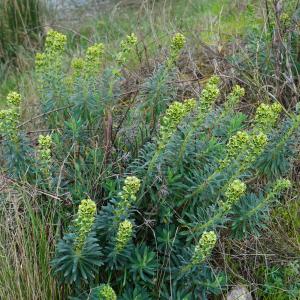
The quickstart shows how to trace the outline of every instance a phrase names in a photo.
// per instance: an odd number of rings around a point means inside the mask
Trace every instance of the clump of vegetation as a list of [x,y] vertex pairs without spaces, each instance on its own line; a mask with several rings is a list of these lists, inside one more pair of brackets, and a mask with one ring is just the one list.
[[5,0],[0,3],[0,63],[14,64],[17,66],[22,68],[22,64],[26,64],[25,60],[22,60],[22,51],[24,56],[26,56],[25,50],[34,49],[39,40],[39,35],[43,32],[42,21],[42,3],[38,0],[29,0],[23,1],[19,0],[9,1]]
[[[16,190],[31,187],[35,195],[36,214],[46,218],[51,215],[51,232],[57,232],[52,237],[48,250],[55,248],[51,262],[51,273],[55,281],[56,294],[63,299],[70,295],[74,299],[190,299],[207,299],[212,295],[220,295],[235,281],[223,264],[219,246],[225,238],[233,242],[264,234],[272,216],[271,211],[275,203],[281,203],[288,190],[292,194],[294,184],[290,175],[299,142],[300,117],[297,111],[286,112],[279,102],[260,102],[253,113],[245,114],[240,111],[240,105],[246,90],[235,84],[228,93],[222,86],[222,78],[216,75],[209,76],[199,95],[193,97],[178,97],[176,79],[179,73],[178,62],[186,44],[186,37],[179,33],[170,38],[167,57],[141,85],[135,93],[127,93],[125,84],[127,67],[139,52],[139,39],[134,33],[124,37],[110,64],[104,64],[105,45],[100,43],[90,46],[82,56],[73,58],[68,65],[65,59],[66,36],[50,29],[45,41],[45,51],[36,55],[36,84],[40,101],[41,130],[46,133],[36,136],[28,135],[20,122],[19,108],[21,96],[14,91],[7,96],[8,108],[0,112],[2,171]],[[268,290],[269,278],[262,290]],[[0,289],[0,294],[4,295],[5,289]],[[299,283],[292,282],[293,289]]]

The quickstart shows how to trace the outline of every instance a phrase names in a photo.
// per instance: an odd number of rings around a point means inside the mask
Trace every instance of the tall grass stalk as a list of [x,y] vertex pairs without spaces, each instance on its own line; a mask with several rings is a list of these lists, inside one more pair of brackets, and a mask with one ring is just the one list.
[[59,295],[57,286],[50,273],[49,261],[51,260],[53,241],[55,236],[54,227],[54,216],[55,210],[51,210],[46,216],[42,214],[34,203],[28,196],[22,193],[14,192],[10,192],[4,200],[0,204],[0,269],[0,299],[61,299]]
[[13,62],[15,64],[25,63],[24,61],[20,61],[18,54],[25,49],[32,49],[38,41],[38,37],[42,30],[42,8],[40,0],[2,0],[0,3],[0,61],[3,63]]

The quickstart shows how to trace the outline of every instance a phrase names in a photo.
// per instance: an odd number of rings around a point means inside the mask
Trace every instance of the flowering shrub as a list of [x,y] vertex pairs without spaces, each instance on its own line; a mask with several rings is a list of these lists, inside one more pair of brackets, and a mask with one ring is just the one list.
[[[134,99],[124,99],[124,81],[126,67],[139,49],[138,39],[133,33],[127,36],[113,55],[114,61],[108,66],[102,62],[106,56],[105,45],[98,43],[87,48],[85,55],[71,59],[69,68],[65,59],[66,36],[51,30],[46,39],[44,52],[36,55],[37,86],[44,115],[43,126],[49,133],[38,137],[37,141],[24,133],[19,123],[21,96],[13,91],[7,98],[8,108],[0,112],[0,125],[1,135],[5,141],[1,147],[6,169],[16,181],[34,186],[39,194],[43,213],[47,214],[48,197],[59,202],[57,232],[62,236],[56,240],[56,250],[51,264],[54,277],[69,291],[72,299],[172,299],[206,299],[209,295],[222,293],[228,279],[221,266],[214,258],[219,257],[218,247],[224,236],[238,239],[260,234],[267,224],[270,210],[276,201],[281,201],[283,192],[293,186],[288,178],[298,142],[300,119],[298,114],[283,115],[281,106],[277,103],[269,104],[261,103],[254,114],[248,116],[238,111],[238,106],[245,93],[245,89],[236,84],[226,97],[221,87],[221,78],[212,76],[203,87],[199,97],[184,99],[178,98],[173,80],[177,73],[177,62],[185,45],[185,36],[176,33],[171,41],[166,59],[142,85]],[[129,113],[124,113],[124,106],[128,106]]]

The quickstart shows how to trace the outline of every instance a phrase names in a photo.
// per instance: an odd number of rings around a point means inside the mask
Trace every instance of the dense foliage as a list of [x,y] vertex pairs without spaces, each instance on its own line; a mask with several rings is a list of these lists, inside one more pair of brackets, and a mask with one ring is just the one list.
[[20,108],[21,96],[14,91],[7,95],[8,108],[0,112],[1,145],[3,169],[10,179],[27,184],[40,191],[39,201],[41,213],[47,213],[49,206],[47,195],[55,195],[59,212],[58,216],[61,226],[56,226],[62,237],[56,241],[56,250],[51,262],[52,274],[62,286],[68,286],[74,299],[206,299],[211,295],[221,294],[231,280],[218,262],[217,244],[223,235],[233,240],[264,234],[273,205],[280,202],[284,193],[294,185],[288,178],[299,143],[300,115],[296,112],[286,113],[279,102],[260,102],[253,115],[240,112],[240,104],[245,93],[244,87],[235,84],[229,94],[223,92],[221,79],[214,75],[207,79],[198,98],[177,99],[175,79],[178,71],[177,62],[185,43],[185,37],[177,32],[171,39],[167,58],[142,84],[141,88],[135,95],[127,94],[124,87],[127,63],[135,60],[139,45],[136,35],[130,34],[123,40],[117,53],[112,55],[113,63],[108,66],[104,63],[105,47],[102,43],[90,46],[83,57],[73,58],[70,64],[66,63],[65,49],[66,37],[60,33],[50,30],[47,35],[44,52],[36,55],[36,77],[40,100],[40,116],[44,118],[41,128],[47,133],[34,138],[23,131],[20,122]]

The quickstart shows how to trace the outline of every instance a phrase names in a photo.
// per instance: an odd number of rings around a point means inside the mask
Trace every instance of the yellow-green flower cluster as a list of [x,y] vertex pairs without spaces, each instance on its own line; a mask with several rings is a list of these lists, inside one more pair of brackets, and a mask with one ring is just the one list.
[[101,284],[99,288],[99,292],[98,297],[99,300],[117,300],[117,297],[115,292],[109,284]]
[[65,48],[66,43],[67,39],[66,36],[58,32],[53,30],[49,30],[49,31],[46,38],[45,45],[45,49],[44,53],[37,53],[35,57],[35,62],[36,68],[38,72],[43,73],[44,69],[47,68],[55,68],[61,65],[61,56]]
[[180,33],[176,33],[172,38],[170,48],[172,49],[170,50],[176,51],[180,51],[184,46],[186,42],[186,39],[184,35]]
[[274,188],[273,186],[273,191],[276,193],[280,193],[282,190],[287,189],[291,187],[291,183],[290,180],[286,179],[278,179],[275,183]]
[[83,199],[80,204],[78,211],[78,215],[75,221],[75,225],[77,230],[77,236],[76,240],[75,245],[77,251],[81,251],[87,236],[90,232],[93,226],[95,220],[96,212],[96,206],[95,202],[90,199]]
[[38,153],[37,151],[39,161],[41,165],[40,168],[44,176],[47,177],[50,175],[51,161],[51,152],[52,140],[51,135],[40,135],[38,139]]
[[235,135],[230,138],[226,148],[229,160],[235,158],[248,146],[250,141],[250,137],[248,133],[245,131],[238,131]]
[[[89,74],[97,72],[99,68],[101,61],[101,59],[104,53],[104,45],[101,43],[99,43],[89,47],[86,52],[86,56],[84,62],[84,71],[88,73]],[[80,61],[77,61],[77,67],[79,67],[81,63]]]
[[253,133],[250,140],[249,146],[247,152],[247,154],[244,159],[244,162],[249,164],[254,162],[257,158],[263,151],[268,141],[267,135],[265,133],[261,132],[260,132],[257,134]]
[[235,108],[235,106],[239,103],[241,98],[245,95],[245,89],[239,86],[240,85],[235,85],[233,88],[232,92],[228,95],[227,100],[224,105],[224,113],[225,113],[229,110]]
[[45,53],[36,53],[35,58],[35,65],[37,69],[37,70],[41,70],[47,66],[48,65],[47,61],[47,57]]
[[91,46],[87,49],[86,53],[85,58],[79,57],[73,59],[71,63],[72,75],[68,78],[69,82],[68,83],[71,88],[74,81],[76,78],[85,77],[83,78],[89,79],[98,73],[100,68],[101,60],[103,56],[104,52],[104,46],[102,43],[98,43]]
[[48,165],[51,161],[51,153],[52,139],[50,135],[40,135],[38,139],[38,153],[39,159],[43,164]]
[[119,64],[124,64],[126,61],[126,57],[136,46],[138,41],[137,36],[133,33],[129,35],[128,34],[125,40],[121,41],[121,42],[120,46],[121,50],[117,55],[116,59]]
[[47,34],[46,40],[45,42],[46,52],[50,54],[54,54],[62,53],[64,50],[67,40],[66,36],[58,32],[53,30],[49,30],[49,31]]
[[204,262],[208,257],[211,253],[213,249],[215,246],[217,239],[217,237],[214,231],[205,232],[202,235],[198,243],[195,248],[193,256],[191,262],[192,265],[198,265]]
[[193,98],[188,99],[184,100],[184,104],[183,102],[186,112],[188,113],[192,111],[196,106],[196,100]]
[[132,237],[133,227],[132,223],[128,220],[127,219],[125,220],[119,224],[119,227],[117,233],[116,242],[116,246],[115,246],[117,251],[120,252],[123,250],[131,238]]
[[227,154],[226,158],[220,162],[220,167],[221,169],[227,166],[235,159],[240,159],[240,169],[247,168],[249,164],[253,163],[262,152],[264,149],[268,141],[266,134],[262,132],[254,133],[250,135],[245,131],[238,131],[235,135],[230,138],[226,148]]
[[104,53],[104,45],[101,43],[97,43],[99,44],[95,44],[89,47],[86,52],[86,60],[90,62],[97,62],[99,59]]
[[244,96],[245,94],[245,89],[243,88],[239,85],[235,85],[233,88],[233,89],[230,95],[232,96],[230,97],[236,97],[240,98]]
[[115,211],[115,215],[119,218],[123,215],[124,216],[127,212],[130,207],[131,207],[132,203],[136,201],[136,195],[140,188],[141,183],[139,179],[137,177],[133,176],[127,176],[125,180],[124,185],[121,192],[119,193],[119,197],[122,199],[117,203]]
[[124,185],[120,194],[121,198],[124,199],[134,201],[136,200],[136,195],[139,190],[141,184],[140,179],[134,176],[127,176],[124,182]]
[[19,106],[21,102],[21,95],[16,92],[9,92],[6,99],[9,106],[10,106],[8,109],[0,110],[0,133],[5,135],[6,136],[11,140],[12,140],[16,141],[18,134],[17,132],[17,128],[20,118]]
[[208,113],[211,108],[212,105],[216,100],[220,94],[220,89],[219,91],[218,85],[220,80],[218,76],[212,76],[207,83],[204,89],[202,90],[200,98],[199,115],[199,117],[202,117],[203,113]]
[[196,103],[195,99],[189,99],[182,103],[177,101],[176,101],[172,103],[166,111],[166,112],[162,119],[161,124],[159,136],[159,146],[160,148],[164,147],[166,142],[172,135],[176,130],[181,121],[195,108],[196,104]]
[[73,58],[71,63],[71,67],[73,72],[73,77],[77,78],[83,75],[83,71],[85,66],[85,62],[83,58],[77,57],[78,58]]
[[123,53],[126,53],[130,52],[132,48],[136,46],[138,41],[137,36],[133,33],[129,34],[131,35],[127,35],[126,39],[122,41],[120,46]]
[[221,206],[224,211],[226,211],[230,210],[235,203],[239,200],[241,196],[245,194],[246,188],[246,184],[241,181],[237,179],[235,180],[233,180],[228,186],[225,193],[226,201],[221,201]]
[[17,138],[17,127],[19,122],[20,116],[20,114],[16,109],[12,108],[8,108],[10,109],[1,110],[0,113],[0,133],[4,134],[6,136],[11,140],[16,140]]
[[178,58],[179,55],[181,50],[184,46],[186,41],[185,36],[180,33],[176,33],[172,38],[170,45],[170,52],[169,57],[166,63],[167,69],[172,68],[174,64]]
[[278,103],[274,103],[271,105],[266,104],[262,103],[263,104],[260,104],[256,111],[256,114],[254,120],[255,124],[255,128],[261,131],[265,132],[274,126],[278,118],[280,113],[282,110],[282,106]]
[[7,99],[7,103],[13,106],[19,107],[18,106],[20,105],[21,101],[21,95],[18,93],[13,91],[9,93],[8,92]]

